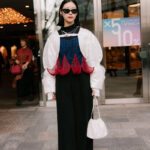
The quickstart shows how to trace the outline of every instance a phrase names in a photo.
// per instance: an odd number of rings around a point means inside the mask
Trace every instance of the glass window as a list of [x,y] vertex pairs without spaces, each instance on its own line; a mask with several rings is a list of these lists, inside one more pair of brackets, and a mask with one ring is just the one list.
[[141,46],[141,42],[140,19],[140,0],[102,0],[102,5],[103,11],[102,9],[103,27],[103,36],[104,54],[104,58],[105,66],[107,70],[106,75],[106,99],[117,98],[125,98],[142,97],[142,65],[140,57]]

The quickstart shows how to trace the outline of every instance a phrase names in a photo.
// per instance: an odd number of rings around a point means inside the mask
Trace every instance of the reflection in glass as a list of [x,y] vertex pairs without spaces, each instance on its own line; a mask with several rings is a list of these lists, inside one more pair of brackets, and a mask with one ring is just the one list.
[[80,18],[80,22],[81,26],[86,28],[92,31],[93,33],[94,31],[94,17],[93,4],[93,0],[77,0],[78,4],[79,4]]
[[104,56],[104,63],[107,70],[106,79],[106,98],[123,98],[142,97],[142,66],[141,59],[139,55],[141,50],[141,46],[140,25],[140,0],[102,0],[102,5],[103,11],[102,9],[103,27],[103,34]]

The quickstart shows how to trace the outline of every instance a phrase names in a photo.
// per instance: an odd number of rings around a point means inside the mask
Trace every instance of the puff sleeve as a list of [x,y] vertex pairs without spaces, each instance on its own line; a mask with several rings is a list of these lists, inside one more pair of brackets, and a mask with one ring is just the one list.
[[43,75],[42,82],[44,89],[44,93],[47,93],[45,94],[55,92],[55,76],[53,76],[50,74],[49,73],[47,70],[48,69],[50,69],[55,65],[57,57],[57,51],[56,51],[54,43],[57,43],[55,42],[54,41],[55,37],[53,35],[53,33],[52,33],[47,40],[45,46],[44,45],[43,58],[43,63],[44,71]]
[[102,89],[103,87],[103,85],[105,77],[105,68],[100,64],[102,60],[103,55],[101,46],[96,36],[90,31],[89,30],[88,39],[87,41],[89,41],[88,48],[87,47],[88,51],[87,60],[90,66],[94,67],[94,71],[93,72],[90,76],[90,84],[92,89]]

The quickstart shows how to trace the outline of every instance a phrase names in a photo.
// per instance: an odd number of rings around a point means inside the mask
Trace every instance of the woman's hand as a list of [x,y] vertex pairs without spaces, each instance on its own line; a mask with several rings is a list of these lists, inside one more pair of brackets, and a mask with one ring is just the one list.
[[96,98],[100,97],[100,91],[97,89],[92,89],[92,96],[94,97],[98,97]]
[[23,64],[22,67],[23,70],[27,69],[27,65],[25,64]]
[[56,98],[55,93],[52,93],[52,99],[50,100],[56,100]]
[[56,100],[56,97],[54,92],[50,92],[49,94],[48,92],[48,100],[52,101],[50,100]]
[[95,91],[93,89],[92,91],[92,95],[94,98],[95,94]]
[[15,61],[16,64],[20,64],[20,62],[17,58]]
[[28,68],[29,62],[26,62],[26,63],[22,65],[22,69],[24,70]]

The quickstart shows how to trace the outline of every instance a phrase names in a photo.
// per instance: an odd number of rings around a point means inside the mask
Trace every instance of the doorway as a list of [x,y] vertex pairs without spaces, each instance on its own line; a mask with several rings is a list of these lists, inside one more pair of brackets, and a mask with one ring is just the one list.
[[[1,55],[0,62],[0,108],[11,108],[16,107],[16,102],[18,99],[18,89],[23,89],[24,84],[22,84],[21,88],[18,88],[18,82],[22,81],[23,75],[21,76],[17,79],[18,74],[13,74],[11,71],[12,66],[17,64],[15,60],[19,59],[17,54],[19,50],[22,46],[20,44],[20,39],[27,39],[28,42],[26,42],[27,45],[30,49],[32,53],[32,62],[30,59],[30,69],[31,67],[33,73],[32,88],[32,98],[28,93],[23,95],[21,99],[23,105],[22,106],[38,105],[39,101],[39,87],[40,71],[40,67],[38,67],[40,63],[39,58],[40,58],[38,54],[39,49],[38,44],[38,40],[36,36],[35,27],[35,18],[33,6],[33,1],[22,0],[21,4],[19,0],[15,0],[10,2],[9,0],[5,0],[0,2],[0,7],[1,5],[0,12],[0,57]],[[20,68],[22,64],[23,63],[20,63]],[[28,90],[23,90],[25,91],[24,93]],[[24,51],[21,53],[24,54]]]
[[94,0],[95,28],[95,32],[101,43],[103,50],[104,57],[103,62],[106,69],[106,74],[105,87],[103,93],[105,96],[105,104],[130,103],[140,103],[147,102],[148,98],[147,89],[149,88],[145,88],[148,82],[148,77],[146,76],[148,71],[144,68],[143,63],[149,63],[144,59],[147,59],[147,53],[144,53],[143,44],[143,21],[141,25],[142,12],[141,9],[142,5],[140,0],[100,0],[102,1]]

